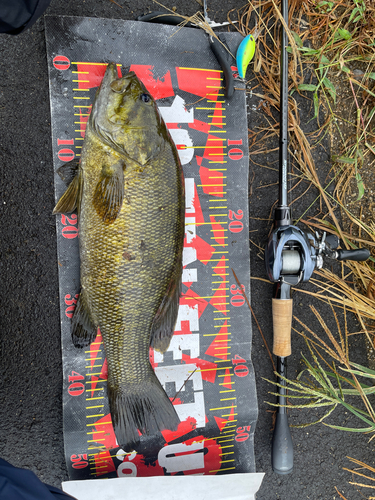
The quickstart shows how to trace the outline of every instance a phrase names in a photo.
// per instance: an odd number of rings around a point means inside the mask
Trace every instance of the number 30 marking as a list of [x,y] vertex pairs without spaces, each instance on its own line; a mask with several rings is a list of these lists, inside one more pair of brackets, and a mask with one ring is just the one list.
[[244,294],[245,290],[245,286],[241,284],[241,288],[238,288],[235,284],[231,284],[230,291],[233,296],[231,297],[230,301],[231,305],[235,307],[239,307],[243,305],[245,302]]

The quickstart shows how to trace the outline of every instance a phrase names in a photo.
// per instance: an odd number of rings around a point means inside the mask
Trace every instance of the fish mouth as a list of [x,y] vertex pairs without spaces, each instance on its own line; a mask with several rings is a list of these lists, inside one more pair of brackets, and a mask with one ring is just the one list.
[[106,97],[112,92],[123,94],[125,93],[131,82],[136,76],[135,71],[128,71],[123,77],[118,77],[117,67],[116,63],[112,62],[108,64],[102,81],[100,86],[99,95],[103,93]]
[[133,79],[137,77],[134,71],[128,71],[124,76],[120,77],[118,75],[117,68],[117,64],[111,61],[108,65],[101,84],[100,89],[100,93],[108,94],[112,91],[116,93],[120,93],[123,94]]
[[123,94],[124,94],[130,85],[132,80],[136,77],[136,75],[132,70],[125,75],[119,79],[115,79],[110,85],[111,90],[116,93]]
[[118,80],[117,67],[116,63],[112,62],[107,65],[107,67],[104,76],[100,85],[96,101],[95,102],[96,107],[101,107],[103,100],[107,98],[108,94],[110,94],[111,90],[111,84],[117,80]]
[[118,79],[117,72],[117,67],[116,63],[112,62],[107,65],[105,73],[95,97],[91,112],[90,114],[89,123],[94,126],[94,124],[104,116],[104,111],[107,105],[108,97],[112,91],[110,87],[111,84]]
[[111,61],[107,66],[103,79],[97,92],[90,117],[90,121],[93,126],[97,122],[105,123],[105,111],[112,100],[110,95],[119,94],[124,94],[129,87],[134,78],[136,78],[136,74],[132,71],[121,77],[118,76],[117,68],[117,64]]

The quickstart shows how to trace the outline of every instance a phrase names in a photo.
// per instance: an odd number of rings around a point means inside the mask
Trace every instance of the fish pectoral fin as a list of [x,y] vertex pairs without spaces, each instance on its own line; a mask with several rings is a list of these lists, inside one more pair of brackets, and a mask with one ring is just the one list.
[[94,206],[98,214],[106,224],[110,224],[114,222],[120,213],[122,207],[124,195],[124,176],[123,171],[124,165],[121,161],[113,165],[103,167],[101,177],[96,187],[93,200]]
[[179,305],[179,299],[181,291],[181,275],[178,279],[173,279],[170,284],[165,297],[162,302],[156,314],[151,330],[151,338],[150,345],[159,352],[164,353],[168,349],[174,330],[177,318]]
[[97,326],[94,321],[89,308],[86,293],[82,289],[72,318],[72,340],[75,347],[87,347],[93,340],[94,342],[97,332]]
[[61,179],[68,185],[73,181],[78,172],[78,168],[79,166],[80,160],[75,159],[73,160],[68,162],[64,164],[57,169],[57,172]]
[[81,175],[77,174],[71,182],[69,186],[56,205],[53,211],[53,215],[64,213],[70,213],[74,211],[79,206],[79,202],[81,191]]

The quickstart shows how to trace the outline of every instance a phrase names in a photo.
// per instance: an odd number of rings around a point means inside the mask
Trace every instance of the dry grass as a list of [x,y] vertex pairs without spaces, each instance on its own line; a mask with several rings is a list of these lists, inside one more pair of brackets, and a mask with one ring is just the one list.
[[[322,216],[300,220],[310,229],[339,235],[342,248],[368,247],[372,257],[367,262],[348,262],[342,265],[340,276],[325,269],[316,271],[312,280],[314,290],[302,291],[330,304],[336,330],[332,332],[317,309],[312,310],[322,330],[317,334],[299,319],[295,318],[304,331],[300,332],[305,338],[313,362],[304,357],[306,367],[296,380],[288,380],[291,406],[295,408],[319,408],[325,412],[317,421],[329,426],[328,417],[338,405],[342,405],[356,416],[358,424],[356,428],[342,430],[375,434],[375,412],[368,397],[375,392],[374,385],[375,372],[364,366],[350,362],[349,333],[345,315],[355,313],[362,329],[357,334],[365,336],[369,345],[374,346],[375,325],[375,225],[372,212],[368,210],[373,178],[370,174],[374,164],[375,142],[375,5],[372,0],[350,0],[314,1],[289,0],[289,107],[288,111],[290,156],[300,168],[301,176],[294,176],[294,181],[302,179],[317,190],[316,203]],[[268,127],[252,132],[250,155],[265,153],[274,148],[279,134],[280,68],[280,0],[251,1],[238,11],[228,12],[228,20],[239,22],[232,26],[244,35],[251,33],[258,35],[253,71],[256,77],[250,82],[252,91],[261,101]],[[329,181],[320,177],[314,161],[314,149],[318,150],[326,134],[336,138]],[[301,94],[311,100],[316,126],[315,132],[308,136],[304,133],[295,93]],[[352,474],[368,481],[351,483],[362,489],[374,488],[374,478],[363,474],[363,470],[375,473],[374,469],[355,459],[349,459],[362,468],[362,472],[351,470]],[[343,112],[343,102],[338,91],[338,82],[353,104]],[[335,187],[332,195],[327,189],[332,182]],[[344,326],[339,323],[338,316],[341,310]]]
[[[314,186],[318,193],[315,203],[321,203],[321,210],[325,215],[320,218],[312,218],[302,221],[311,229],[339,235],[343,247],[349,248],[368,247],[373,255],[367,262],[348,262],[341,278],[324,270],[316,273],[319,277],[315,282],[319,289],[315,295],[319,298],[328,298],[321,290],[328,290],[332,301],[359,315],[360,321],[364,318],[375,320],[375,223],[371,220],[366,221],[354,213],[366,200],[361,171],[364,162],[374,161],[375,124],[373,120],[375,112],[375,6],[371,0],[306,1],[292,0],[289,5],[290,28],[288,34],[290,43],[289,82],[290,95],[288,112],[291,156],[299,166],[303,179]],[[269,151],[270,140],[275,140],[279,132],[280,66],[280,0],[250,2],[238,12],[232,11],[228,13],[228,20],[239,22],[232,25],[245,36],[248,32],[258,33],[257,48],[254,60],[255,81],[251,82],[252,92],[261,99],[269,126],[252,135],[252,152],[260,153]],[[326,185],[319,175],[314,160],[313,150],[320,147],[320,141],[327,132],[334,133],[338,129],[341,139],[340,152],[333,157],[331,179]],[[345,137],[337,122],[339,114],[335,107],[337,96],[336,89],[330,79],[337,75],[353,94],[356,120],[352,123],[347,119],[348,130]],[[297,102],[293,96],[293,91],[298,92],[313,100],[317,124],[316,131],[308,137],[303,131]],[[347,190],[354,179],[358,190],[357,204],[350,206],[347,201]],[[358,74],[350,69],[354,63],[364,68],[362,80],[357,79]],[[328,193],[327,186],[335,182],[334,196]]]

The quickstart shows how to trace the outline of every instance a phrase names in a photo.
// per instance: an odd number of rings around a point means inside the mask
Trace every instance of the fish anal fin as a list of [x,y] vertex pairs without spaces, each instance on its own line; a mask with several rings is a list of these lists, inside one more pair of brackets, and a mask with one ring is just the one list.
[[106,224],[111,224],[117,219],[122,207],[124,195],[124,180],[123,169],[124,165],[121,161],[113,165],[103,167],[100,179],[96,187],[93,199],[93,203],[97,213]]
[[80,348],[88,346],[93,340],[94,342],[97,332],[97,327],[91,315],[86,295],[84,290],[81,290],[72,319],[72,340],[75,347],[80,347]]
[[81,190],[81,177],[78,173],[73,179],[69,186],[65,192],[61,197],[55,207],[53,211],[53,215],[64,213],[70,213],[74,211],[79,206],[79,202]]
[[173,335],[178,313],[179,303],[179,299],[181,291],[181,276],[171,280],[170,285],[155,317],[151,330],[150,346],[162,353],[167,350]]

